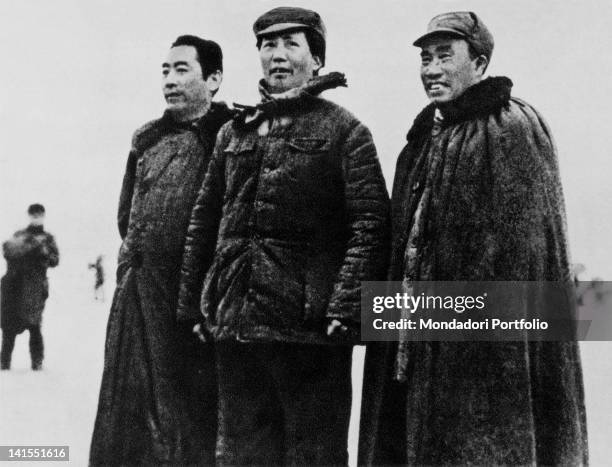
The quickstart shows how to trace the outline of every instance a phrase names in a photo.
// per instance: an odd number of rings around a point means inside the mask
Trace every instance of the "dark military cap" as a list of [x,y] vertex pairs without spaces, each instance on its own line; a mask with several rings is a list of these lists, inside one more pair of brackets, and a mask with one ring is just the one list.
[[479,54],[485,55],[488,61],[490,61],[494,46],[494,42],[493,37],[486,26],[474,12],[448,12],[436,16],[428,23],[427,33],[417,39],[413,44],[418,47],[421,47],[425,40],[433,36],[441,34],[450,34],[461,38],[467,41],[474,49]]
[[34,203],[29,206],[27,211],[29,215],[34,215],[43,214],[45,213],[45,209],[43,205],[38,203]]
[[260,16],[255,22],[253,26],[253,30],[257,38],[265,35],[274,34],[285,30],[294,29],[308,29],[313,31],[320,35],[324,41],[326,37],[326,30],[323,22],[319,14],[313,11],[297,7],[279,7],[271,10]]

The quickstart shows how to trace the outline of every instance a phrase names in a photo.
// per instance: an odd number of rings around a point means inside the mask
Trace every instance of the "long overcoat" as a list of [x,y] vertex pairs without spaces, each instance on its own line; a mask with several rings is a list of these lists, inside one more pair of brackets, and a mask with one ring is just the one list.
[[30,226],[15,233],[12,238],[3,243],[3,253],[7,263],[7,271],[1,282],[1,326],[3,330],[17,334],[22,332],[27,327],[40,325],[45,304],[48,294],[48,281],[46,273],[48,268],[57,266],[59,261],[59,253],[54,237],[40,226]]
[[[398,158],[392,198],[392,233],[391,280],[496,281],[569,281],[569,270],[564,207],[556,153],[550,130],[538,113],[524,101],[510,97],[511,80],[493,77],[472,86],[445,111],[442,125],[434,125],[434,106],[427,106],[416,119],[408,135],[408,143]],[[579,465],[587,463],[586,423],[581,367],[577,342],[431,342],[372,345],[368,350],[364,380],[359,464],[494,465]]]
[[111,307],[106,336],[104,369],[90,455],[91,465],[138,465],[214,463],[214,450],[216,431],[216,385],[213,350],[197,345],[193,337],[177,328],[175,320],[179,274],[185,235],[193,203],[209,162],[217,131],[232,115],[225,105],[213,104],[211,110],[196,123],[178,124],[168,114],[144,126],[135,133],[121,192],[118,216],[119,230],[123,240],[118,258],[117,286]]

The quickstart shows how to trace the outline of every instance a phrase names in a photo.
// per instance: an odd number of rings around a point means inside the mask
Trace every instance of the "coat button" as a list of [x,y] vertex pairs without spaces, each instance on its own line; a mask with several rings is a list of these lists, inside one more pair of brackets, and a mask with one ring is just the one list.
[[132,255],[131,260],[131,262],[132,266],[138,268],[142,266],[143,262],[143,257],[141,252],[137,251]]
[[144,194],[145,193],[149,191],[150,185],[148,181],[144,180],[143,180],[140,185],[139,188],[139,192]]

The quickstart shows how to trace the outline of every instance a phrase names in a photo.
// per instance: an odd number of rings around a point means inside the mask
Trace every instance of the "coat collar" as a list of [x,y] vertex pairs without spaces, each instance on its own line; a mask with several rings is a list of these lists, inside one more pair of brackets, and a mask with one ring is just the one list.
[[29,233],[37,234],[39,233],[43,233],[44,231],[44,226],[40,225],[35,225],[29,224],[26,228],[25,230]]
[[[444,109],[444,127],[478,117],[497,112],[509,104],[513,82],[508,77],[490,77],[470,87],[459,97]],[[408,141],[429,135],[433,126],[434,116],[436,105],[430,104],[419,113],[407,135]]]
[[195,131],[199,138],[204,140],[215,136],[222,125],[234,116],[235,110],[231,109],[223,102],[213,102],[208,112],[202,117],[194,122],[181,123],[174,120],[169,112],[165,111],[161,118],[154,121],[141,132],[135,142],[135,147],[141,151],[143,151],[150,147],[166,135],[172,132],[182,129],[187,129]]
[[224,102],[213,102],[208,112],[200,118],[191,122],[178,122],[173,119],[171,114],[166,110],[159,122],[161,127],[166,130],[177,129],[197,129],[199,133],[204,131],[215,134],[225,122],[232,118],[234,111],[230,109]]
[[264,80],[259,81],[259,90],[262,100],[258,105],[251,106],[234,103],[234,107],[241,110],[234,118],[236,126],[247,128],[257,127],[264,120],[274,116],[303,110],[309,102],[313,102],[315,97],[326,90],[347,86],[345,74],[337,72],[332,72],[326,75],[318,76],[312,78],[302,86],[291,89],[281,94],[271,94]]

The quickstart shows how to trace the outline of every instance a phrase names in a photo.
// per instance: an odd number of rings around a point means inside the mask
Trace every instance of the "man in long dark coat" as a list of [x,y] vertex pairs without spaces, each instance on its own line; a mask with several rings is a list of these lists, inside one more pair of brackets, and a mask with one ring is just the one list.
[[44,230],[45,208],[40,204],[32,204],[28,209],[30,223],[26,228],[15,233],[12,238],[3,244],[3,253],[7,263],[7,271],[1,282],[1,307],[2,349],[0,355],[0,363],[3,370],[10,370],[12,353],[17,335],[27,329],[29,333],[29,345],[31,357],[31,366],[34,371],[41,370],[44,357],[44,345],[41,330],[42,316],[48,293],[48,280],[46,274],[48,268],[57,266],[59,262],[59,252],[53,236]]
[[347,463],[347,441],[351,402],[351,354],[360,327],[360,281],[384,277],[388,236],[388,196],[370,131],[345,109],[318,96],[321,91],[345,84],[343,74],[316,75],[325,62],[325,29],[318,13],[300,8],[278,7],[264,14],[253,24],[264,77],[259,84],[263,102],[222,128],[201,194],[196,201],[187,236],[181,286],[179,317],[186,322],[202,322],[205,336],[218,342],[219,398],[218,465],[343,465]]
[[175,319],[179,274],[185,236],[192,207],[208,165],[218,130],[232,115],[226,106],[211,101],[222,80],[222,52],[216,43],[191,36],[181,36],[174,42],[162,67],[162,86],[168,109],[161,118],[146,124],[135,133],[121,192],[118,217],[119,229],[123,242],[119,253],[116,289],[108,322],[104,370],[90,456],[92,465],[139,465],[213,463],[216,432],[216,384],[213,349],[201,346],[189,329],[178,328]]
[[[493,50],[493,37],[474,12],[440,14],[431,21],[427,33],[414,43],[422,49],[421,78],[431,103],[417,117],[407,136],[408,142],[398,159],[392,197],[392,249],[390,279],[396,281],[570,281],[564,207],[555,147],[549,129],[538,112],[526,102],[510,96],[512,81],[503,77],[482,79]],[[460,465],[582,465],[587,463],[587,440],[581,368],[577,342],[520,342],[402,342],[392,345],[373,345],[368,349],[364,381],[359,464]]]

